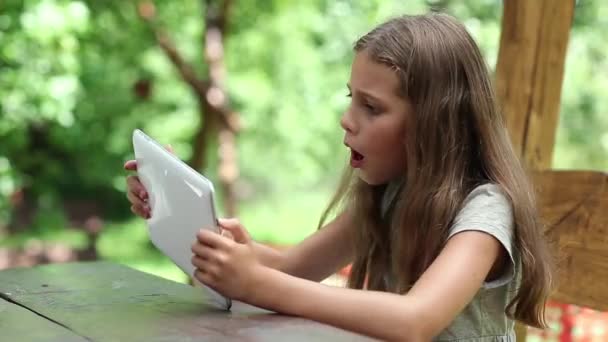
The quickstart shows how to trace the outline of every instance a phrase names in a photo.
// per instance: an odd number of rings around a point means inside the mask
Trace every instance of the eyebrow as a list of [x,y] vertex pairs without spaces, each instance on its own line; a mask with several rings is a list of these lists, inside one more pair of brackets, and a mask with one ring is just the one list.
[[[371,99],[380,103],[384,103],[385,101],[374,95],[368,92],[361,90],[357,90],[357,92]],[[349,83],[346,84],[346,85],[350,92],[351,91],[352,93],[352,89]]]

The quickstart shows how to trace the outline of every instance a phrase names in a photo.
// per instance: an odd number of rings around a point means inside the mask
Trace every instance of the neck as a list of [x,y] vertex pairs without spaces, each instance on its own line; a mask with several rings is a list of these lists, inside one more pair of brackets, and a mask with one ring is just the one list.
[[381,216],[385,218],[389,210],[393,207],[396,200],[401,189],[403,184],[403,178],[399,178],[394,180],[393,180],[386,184],[386,187],[382,198],[381,207]]

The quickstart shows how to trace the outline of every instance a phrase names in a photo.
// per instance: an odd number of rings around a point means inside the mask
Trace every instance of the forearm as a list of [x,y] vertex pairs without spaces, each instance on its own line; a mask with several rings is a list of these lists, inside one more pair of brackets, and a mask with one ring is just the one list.
[[325,279],[326,275],[324,270],[319,271],[319,270],[309,263],[298,262],[298,260],[302,260],[301,256],[292,247],[291,249],[279,250],[257,242],[253,242],[254,250],[258,259],[263,265],[282,272],[292,276],[317,282]]
[[260,281],[264,283],[259,287],[264,291],[257,291],[251,300],[251,304],[281,313],[298,316],[317,321],[385,340],[417,341],[428,340],[431,336],[425,336],[423,324],[424,319],[415,314],[414,306],[405,295],[400,295],[382,292],[357,290],[332,287],[293,277],[275,270],[266,269]]
[[261,264],[271,268],[280,270],[284,264],[285,254],[283,251],[276,249],[260,243],[254,241],[253,244],[254,250],[257,257]]

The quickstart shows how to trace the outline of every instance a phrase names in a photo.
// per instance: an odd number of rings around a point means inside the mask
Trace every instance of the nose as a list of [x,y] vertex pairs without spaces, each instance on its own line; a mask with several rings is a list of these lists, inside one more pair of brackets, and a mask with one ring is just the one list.
[[343,113],[343,114],[340,120],[341,127],[347,132],[352,134],[356,134],[357,132],[357,126],[355,121],[352,115],[350,108]]

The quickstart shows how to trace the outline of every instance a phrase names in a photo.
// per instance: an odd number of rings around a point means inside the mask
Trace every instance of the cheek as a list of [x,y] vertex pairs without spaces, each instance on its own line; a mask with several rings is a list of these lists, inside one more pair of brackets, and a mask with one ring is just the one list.
[[406,159],[405,137],[405,133],[403,129],[399,130],[394,130],[394,129],[386,134],[379,142],[381,150],[381,154],[383,157],[385,166],[393,172],[399,172],[404,171]]
[[402,128],[398,128],[399,126],[395,124],[395,125],[386,128],[378,138],[379,144],[381,144],[382,151],[384,151],[393,156],[397,154],[405,152],[405,130]]
[[405,169],[406,159],[407,161],[406,155],[405,148],[400,145],[393,145],[391,152],[386,154],[385,164],[387,169],[391,170],[391,173],[402,173]]
[[404,122],[400,120],[396,120],[394,116],[385,118],[381,122],[380,120],[372,125],[370,127],[368,138],[376,147],[376,152],[393,151],[404,146],[405,128]]

